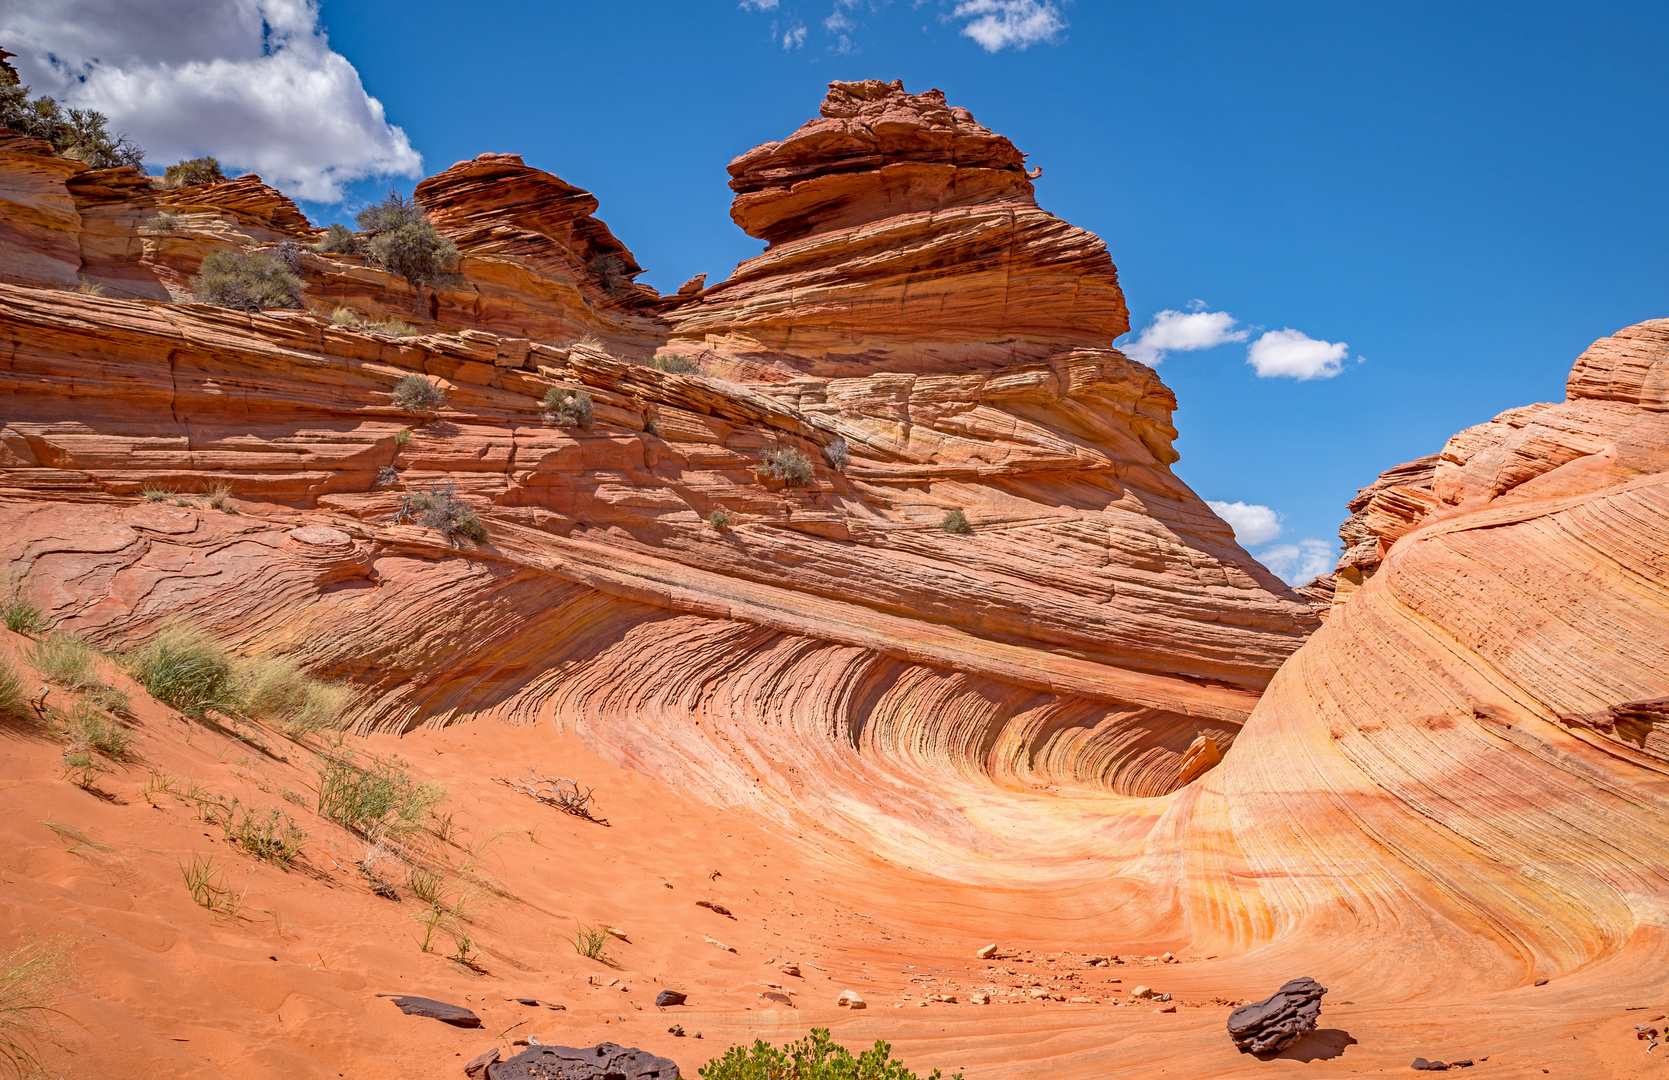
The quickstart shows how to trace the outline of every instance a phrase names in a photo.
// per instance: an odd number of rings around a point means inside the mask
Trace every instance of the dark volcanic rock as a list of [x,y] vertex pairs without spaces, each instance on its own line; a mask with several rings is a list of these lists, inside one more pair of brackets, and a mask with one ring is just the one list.
[[1303,977],[1288,981],[1271,997],[1236,1009],[1229,1017],[1228,1029],[1235,1046],[1253,1053],[1272,1053],[1284,1049],[1315,1028],[1320,1010],[1320,997],[1328,991],[1311,978]]
[[642,1050],[606,1042],[589,1048],[534,1045],[508,1060],[487,1064],[485,1080],[632,1080],[679,1080],[681,1075],[675,1063]]
[[687,994],[670,990],[663,990],[656,997],[655,1004],[661,1007],[686,1004]]
[[391,996],[392,1000],[405,1014],[432,1018],[456,1026],[470,1028],[481,1028],[481,1019],[473,1012],[464,1008],[435,1000],[416,996]]

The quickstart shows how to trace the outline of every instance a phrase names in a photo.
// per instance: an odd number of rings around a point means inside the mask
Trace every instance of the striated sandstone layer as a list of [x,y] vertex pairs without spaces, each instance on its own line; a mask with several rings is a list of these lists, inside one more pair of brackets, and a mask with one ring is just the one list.
[[965,109],[948,106],[941,91],[907,94],[900,82],[832,82],[819,116],[781,142],[761,145],[732,161],[733,218],[748,234],[770,241],[766,251],[673,309],[671,349],[719,372],[755,380],[855,376],[876,372],[952,372],[1039,360],[1078,348],[1106,348],[1128,328],[1128,314],[1111,260],[1101,239],[1038,208],[1023,156],[1009,140],[977,124]]

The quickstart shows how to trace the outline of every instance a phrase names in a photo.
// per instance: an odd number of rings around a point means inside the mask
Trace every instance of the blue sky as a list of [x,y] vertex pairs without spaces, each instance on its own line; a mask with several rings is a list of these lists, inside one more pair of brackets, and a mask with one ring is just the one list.
[[[1334,539],[1344,501],[1385,467],[1440,448],[1447,436],[1513,405],[1559,398],[1572,359],[1597,336],[1669,311],[1669,66],[1662,62],[1669,4],[1114,3],[1031,0],[965,0],[724,0],[440,3],[427,0],[326,0],[316,14],[329,43],[310,35],[308,0],[63,0],[111,25],[147,5],[178,13],[193,4],[256,11],[270,26],[295,26],[291,55],[342,56],[354,69],[331,83],[369,119],[305,143],[289,190],[347,201],[303,200],[316,219],[344,216],[391,180],[353,176],[382,169],[429,174],[482,151],[510,151],[598,194],[605,219],[665,292],[700,270],[717,279],[761,247],[729,222],[725,163],[813,116],[829,79],[901,78],[912,92],[936,87],[1031,155],[1043,207],[1104,237],[1119,268],[1138,332],[1159,312],[1218,311],[1216,348],[1170,352],[1158,369],[1180,399],[1177,471],[1207,499],[1271,507],[1282,529],[1252,550]],[[155,146],[216,152],[284,171],[282,138],[239,150],[240,133],[295,119],[312,124],[330,101],[285,102],[296,83],[275,81],[249,107],[269,120],[152,131],[109,89],[100,104]],[[1266,332],[1290,330],[1346,349],[1333,377],[1259,376],[1247,354]],[[60,3],[8,0],[0,14],[0,44],[28,35],[16,12],[33,8],[66,25]],[[992,51],[1005,15],[1048,33]]]

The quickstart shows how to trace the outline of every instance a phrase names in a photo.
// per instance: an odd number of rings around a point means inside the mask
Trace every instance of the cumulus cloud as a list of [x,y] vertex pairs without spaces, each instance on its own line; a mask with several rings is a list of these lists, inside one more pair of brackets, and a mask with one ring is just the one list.
[[1307,538],[1292,544],[1277,545],[1260,552],[1256,556],[1261,563],[1290,585],[1301,585],[1333,569],[1337,558],[1335,545],[1322,540]]
[[974,40],[989,53],[995,53],[1007,48],[1025,49],[1032,45],[1053,40],[1067,25],[1056,4],[1047,0],[961,0],[953,10],[952,17],[972,19],[961,30],[962,34]]
[[1203,310],[1204,302],[1196,300],[1189,305],[1191,311],[1164,310],[1157,313],[1135,341],[1122,349],[1130,358],[1150,366],[1159,364],[1171,352],[1204,350],[1226,343],[1247,340],[1250,330],[1236,328],[1236,320],[1228,312]]
[[1265,543],[1278,537],[1282,531],[1281,516],[1270,507],[1242,502],[1228,502],[1208,500],[1208,504],[1216,514],[1232,527],[1237,542],[1246,548]]
[[295,197],[316,202],[340,202],[344,184],[376,175],[422,176],[421,159],[401,129],[387,122],[382,104],[367,93],[352,63],[331,49],[319,21],[318,0],[9,0],[0,7],[0,41],[19,56],[14,62],[32,88],[73,106],[96,108],[148,150],[150,161],[161,162],[211,154],[235,170],[250,170]]
[[1341,373],[1348,351],[1348,344],[1343,342],[1333,343],[1311,338],[1299,331],[1288,328],[1265,333],[1248,348],[1248,361],[1256,370],[1259,377],[1289,377],[1302,380],[1333,377]]

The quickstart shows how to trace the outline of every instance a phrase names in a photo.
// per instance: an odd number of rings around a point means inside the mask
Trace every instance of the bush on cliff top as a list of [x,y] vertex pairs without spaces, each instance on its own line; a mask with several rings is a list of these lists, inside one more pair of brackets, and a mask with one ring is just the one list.
[[[761,1040],[756,1040],[750,1049],[732,1045],[723,1057],[713,1060],[699,1070],[701,1080],[858,1080],[922,1080],[901,1062],[891,1058],[889,1044],[878,1039],[872,1048],[855,1057],[848,1050],[832,1041],[828,1028],[813,1028],[809,1036],[778,1049]],[[926,1080],[938,1080],[942,1074],[935,1069]],[[960,1080],[962,1074],[956,1073],[951,1080]]]
[[446,401],[446,394],[442,388],[426,377],[413,373],[405,376],[400,379],[391,395],[393,402],[407,412],[422,415],[434,414]]
[[211,156],[206,156],[194,159],[181,160],[178,164],[166,167],[160,186],[167,188],[177,188],[211,183],[224,180],[225,176],[217,159]]
[[361,237],[340,223],[332,223],[328,228],[325,236],[315,243],[315,250],[322,252],[344,254],[362,254],[365,246]]
[[305,288],[301,280],[278,259],[268,255],[221,252],[212,253],[204,259],[198,274],[190,279],[191,290],[198,301],[235,310],[254,311],[263,308],[300,308],[300,298]]
[[459,257],[455,244],[437,231],[419,204],[391,190],[382,202],[367,208],[355,217],[360,227],[373,234],[365,246],[370,255],[386,269],[404,277],[415,286],[435,287],[451,279]]
[[95,110],[64,109],[51,97],[43,96],[31,101],[30,90],[0,69],[0,125],[47,141],[59,155],[83,161],[93,168],[143,167],[144,151],[124,133],[111,134],[108,129],[108,118]]

